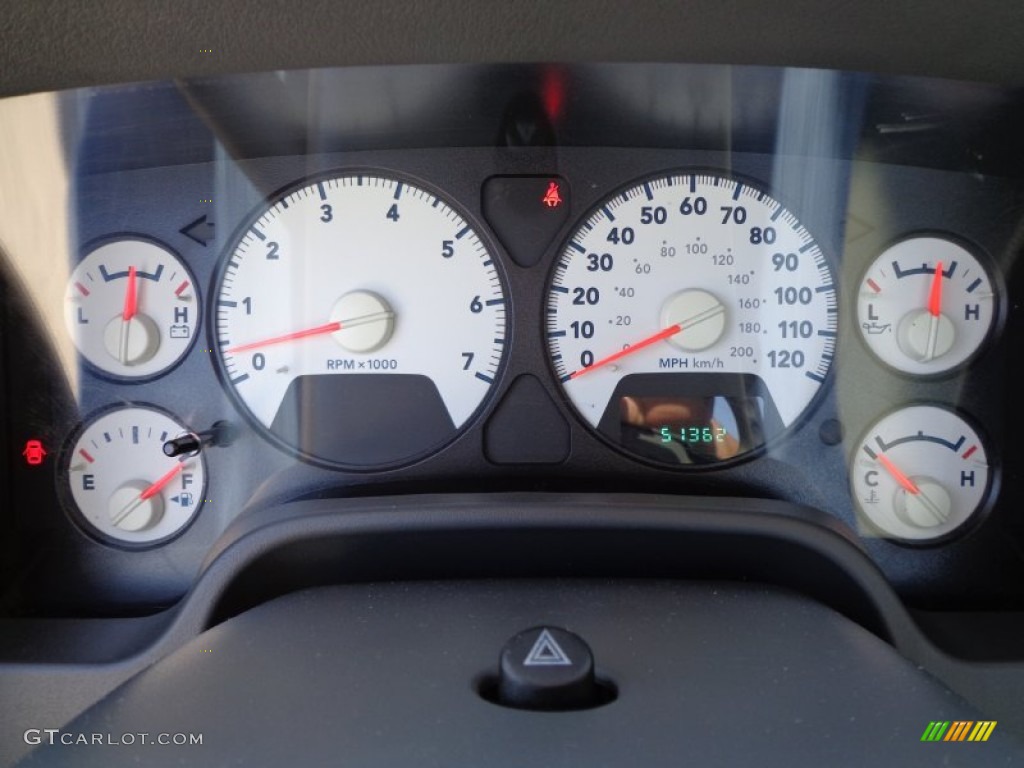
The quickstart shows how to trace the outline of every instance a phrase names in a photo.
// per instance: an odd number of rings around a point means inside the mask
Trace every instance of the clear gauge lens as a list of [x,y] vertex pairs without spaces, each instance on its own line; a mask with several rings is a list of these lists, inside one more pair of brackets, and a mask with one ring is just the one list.
[[884,536],[915,542],[927,542],[945,538],[963,527],[983,505],[991,483],[991,469],[984,443],[977,433],[963,418],[945,408],[922,405],[904,408],[888,415],[870,428],[856,450],[851,468],[851,484],[860,511]]
[[438,195],[400,180],[369,174],[348,174],[313,182],[287,192],[254,219],[227,253],[216,289],[214,329],[224,377],[253,421],[276,442],[309,459],[335,467],[376,468],[412,460],[450,441],[468,422],[492,388],[503,356],[506,321],[505,295],[492,256],[464,216]]
[[902,372],[917,375],[939,374],[959,366],[976,353],[992,329],[996,313],[997,296],[987,271],[975,256],[961,245],[942,237],[922,236],[904,240],[886,250],[873,263],[860,284],[857,305],[859,331],[867,346],[885,363]]
[[814,239],[792,213],[759,189],[729,177],[700,173],[663,176],[645,181],[603,201],[570,238],[555,268],[547,301],[546,331],[552,363],[567,395],[584,420],[606,438],[632,454],[671,465],[701,465],[735,459],[756,450],[799,420],[827,378],[836,341],[837,303],[831,269]]
[[94,366],[107,374],[130,379],[148,378],[166,371],[184,356],[194,341],[200,312],[194,279],[183,263],[169,249],[148,240],[129,238],[111,241],[89,252],[72,272],[66,293],[65,318],[68,330],[80,353]]
[[203,501],[205,485],[205,467],[201,454],[168,459],[163,450],[163,442],[187,433],[187,428],[163,412],[149,407],[135,406],[109,411],[92,420],[83,427],[64,459],[66,479],[75,510],[87,529],[104,540],[133,545],[149,545],[161,542],[181,532],[193,518]]

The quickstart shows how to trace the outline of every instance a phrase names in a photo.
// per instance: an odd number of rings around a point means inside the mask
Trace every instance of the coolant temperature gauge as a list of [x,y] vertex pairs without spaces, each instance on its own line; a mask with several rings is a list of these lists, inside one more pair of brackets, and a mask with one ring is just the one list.
[[158,375],[174,365],[188,350],[195,339],[199,313],[195,280],[183,263],[167,249],[147,240],[128,238],[106,243],[87,254],[72,273],[66,292],[65,317],[67,328],[79,351],[91,364],[106,373],[125,378],[139,379]]
[[919,405],[904,408],[888,415],[872,426],[856,449],[851,466],[851,486],[860,511],[884,536],[921,543],[945,538],[965,525],[983,506],[992,483],[992,473],[984,443],[975,430],[958,415],[942,407]]
[[202,503],[205,486],[205,467],[201,452],[169,458],[163,446],[168,440],[190,433],[185,427],[163,412],[147,406],[132,406],[106,412],[85,425],[64,458],[66,480],[74,508],[87,530],[105,540],[130,545],[149,545],[164,541],[182,531],[193,518]]
[[959,366],[978,350],[991,330],[996,314],[996,293],[986,269],[970,251],[949,239],[931,236],[920,236],[904,240],[887,249],[877,258],[861,281],[857,303],[857,326],[865,343],[883,362],[902,372],[915,375],[939,374]]

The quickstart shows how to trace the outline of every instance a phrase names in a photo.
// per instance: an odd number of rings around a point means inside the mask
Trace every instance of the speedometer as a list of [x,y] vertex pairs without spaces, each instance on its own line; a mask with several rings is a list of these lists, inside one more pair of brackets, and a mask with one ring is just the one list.
[[213,323],[222,375],[244,411],[266,436],[312,461],[340,468],[375,469],[410,461],[448,443],[468,423],[494,384],[503,356],[506,321],[503,285],[490,252],[466,218],[438,194],[397,178],[368,173],[349,173],[302,184],[283,192],[241,229],[222,264],[215,292]]
[[672,465],[704,465],[731,460],[757,450],[800,420],[826,381],[836,342],[837,302],[831,268],[814,238],[790,211],[757,187],[731,177],[705,172],[665,175],[642,181],[600,202],[569,239],[554,269],[547,300],[546,332],[552,365],[571,403],[587,423],[615,445],[636,456]]

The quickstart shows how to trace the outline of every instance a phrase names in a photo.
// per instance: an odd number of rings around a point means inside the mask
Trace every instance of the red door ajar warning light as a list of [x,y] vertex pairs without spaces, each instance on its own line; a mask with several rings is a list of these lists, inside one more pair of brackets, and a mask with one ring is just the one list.
[[27,464],[32,466],[41,465],[47,453],[41,441],[33,439],[29,439],[26,443],[22,454],[25,458]]
[[550,208],[555,208],[561,205],[563,200],[560,194],[559,184],[555,181],[551,181],[542,199],[543,203]]

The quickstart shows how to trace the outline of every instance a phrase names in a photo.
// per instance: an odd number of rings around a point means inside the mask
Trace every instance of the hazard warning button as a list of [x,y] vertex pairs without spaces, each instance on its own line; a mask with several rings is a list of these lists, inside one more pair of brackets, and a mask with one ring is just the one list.
[[580,637],[566,630],[549,626],[539,626],[521,632],[507,642],[501,653],[497,695],[499,703],[516,708],[553,711],[588,708],[604,703],[604,692],[595,679],[593,658],[589,647]]

